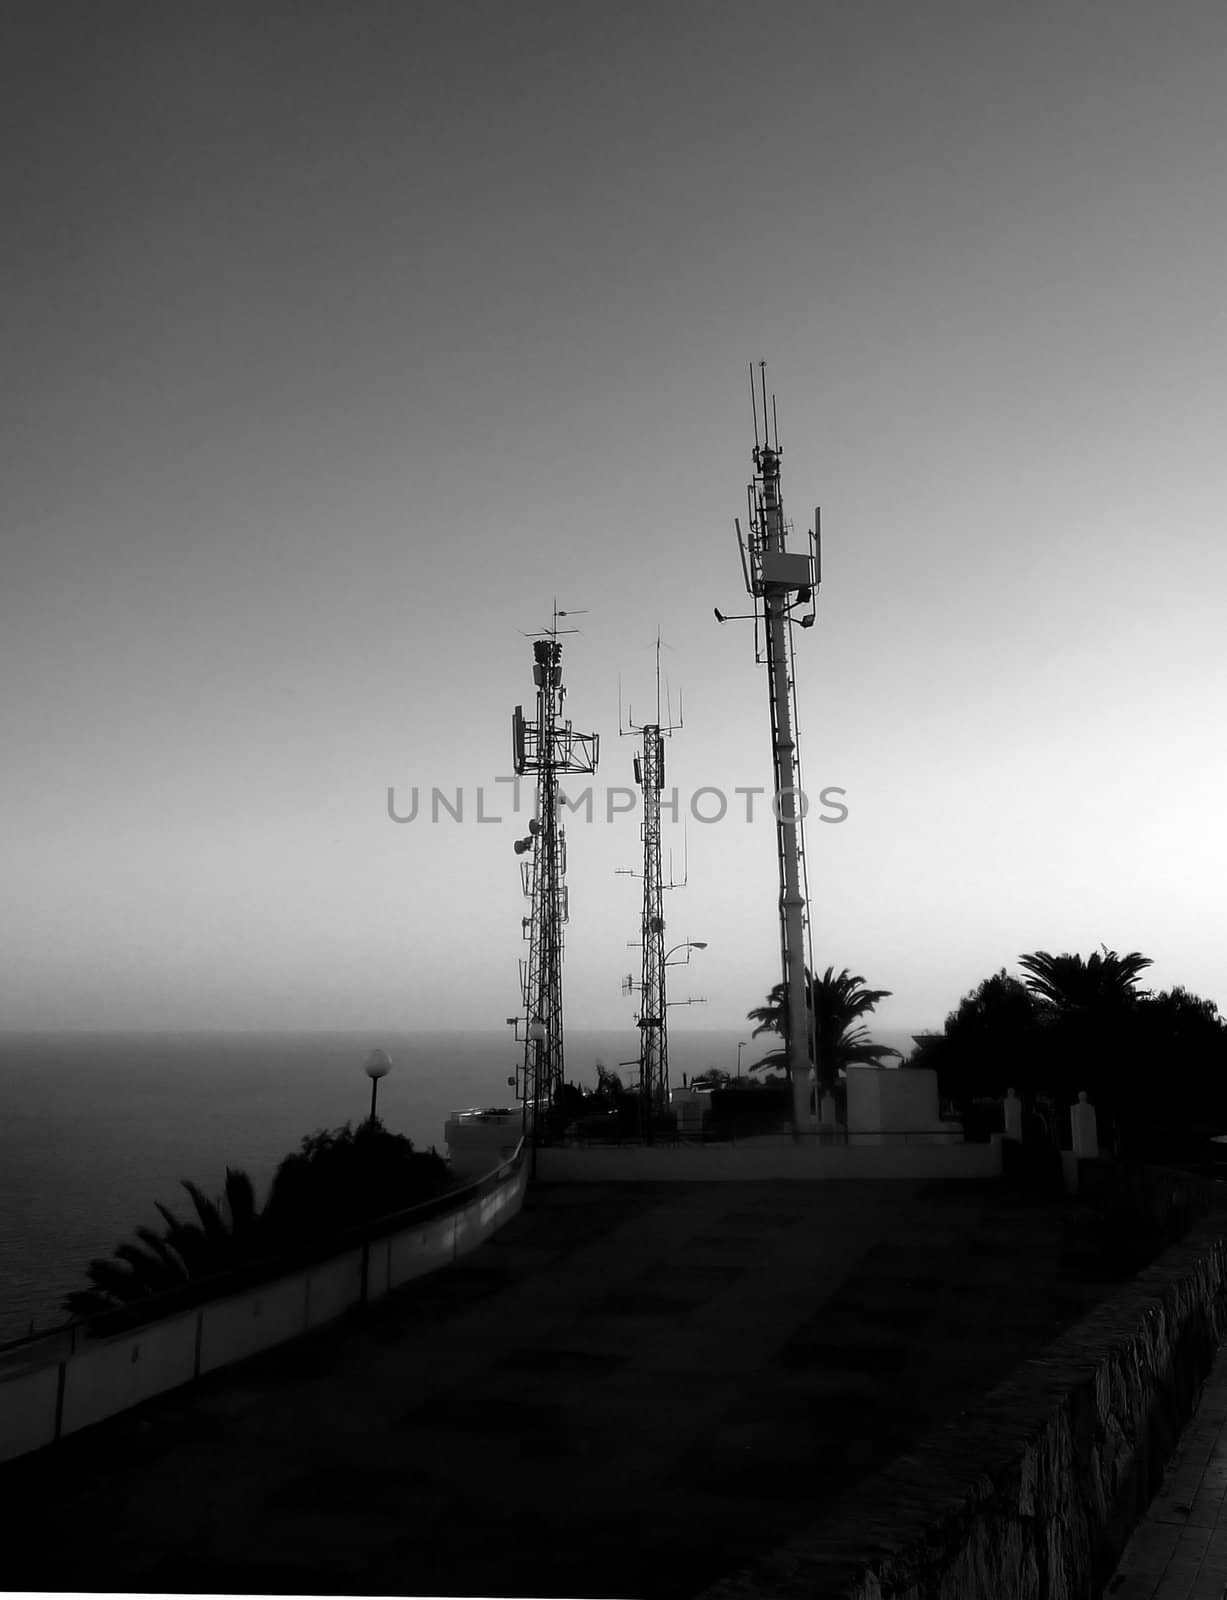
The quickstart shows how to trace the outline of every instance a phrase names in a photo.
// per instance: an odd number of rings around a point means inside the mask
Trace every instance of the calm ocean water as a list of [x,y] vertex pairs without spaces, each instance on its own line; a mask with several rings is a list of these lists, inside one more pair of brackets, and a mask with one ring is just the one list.
[[[0,1342],[61,1321],[60,1298],[82,1284],[89,1259],[108,1254],[139,1225],[161,1226],[154,1202],[160,1200],[183,1215],[191,1208],[179,1180],[190,1177],[210,1194],[220,1192],[227,1164],[247,1169],[262,1194],[279,1160],[312,1131],[362,1119],[369,1109],[370,1086],[360,1067],[375,1045],[388,1049],[395,1066],[379,1088],[379,1115],[391,1130],[409,1135],[419,1149],[444,1148],[444,1122],[454,1108],[512,1103],[507,1081],[518,1056],[508,1030],[502,1033],[316,1034],[132,1034],[0,1035]],[[566,1078],[592,1086],[597,1059],[612,1067],[635,1054],[639,1042],[634,1027],[616,1032],[567,1032]],[[735,1069],[738,1032],[670,1032],[670,1066],[674,1080],[712,1065]],[[742,1053],[746,1066],[770,1047],[762,1038]],[[904,1049],[904,1036],[881,1030],[876,1037]]]

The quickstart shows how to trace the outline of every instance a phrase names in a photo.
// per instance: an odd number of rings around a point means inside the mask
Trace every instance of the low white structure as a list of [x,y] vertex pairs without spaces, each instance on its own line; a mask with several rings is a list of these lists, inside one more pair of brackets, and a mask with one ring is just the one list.
[[1071,1127],[1071,1144],[1074,1155],[1079,1159],[1096,1159],[1099,1154],[1096,1111],[1093,1105],[1089,1103],[1087,1091],[1080,1091],[1076,1103],[1070,1107]]
[[523,1132],[523,1111],[504,1108],[454,1110],[445,1124],[445,1137],[450,1165],[456,1177],[475,1180],[499,1167],[514,1154]]
[[676,1116],[679,1138],[698,1138],[702,1136],[704,1115],[711,1109],[712,1095],[710,1090],[702,1090],[686,1087],[673,1087],[670,1092],[670,1108]]
[[937,1075],[933,1069],[904,1067],[888,1068],[855,1065],[847,1068],[847,1132],[849,1144],[951,1143],[962,1140],[961,1126],[940,1119]]
[[1085,1091],[1080,1091],[1077,1100],[1070,1108],[1071,1149],[1061,1151],[1061,1158],[1065,1188],[1068,1193],[1075,1194],[1080,1190],[1079,1162],[1083,1160],[1098,1158],[1100,1153],[1098,1137],[1096,1112]]

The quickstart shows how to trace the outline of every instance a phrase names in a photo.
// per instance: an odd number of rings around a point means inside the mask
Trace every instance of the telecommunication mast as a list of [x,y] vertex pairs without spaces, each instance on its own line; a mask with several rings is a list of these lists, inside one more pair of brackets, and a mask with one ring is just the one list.
[[559,634],[578,631],[558,628],[558,619],[569,614],[555,608],[551,628],[533,640],[536,711],[532,720],[525,717],[523,706],[516,706],[512,721],[513,758],[516,775],[537,774],[536,810],[527,837],[515,841],[516,854],[531,856],[520,864],[524,892],[531,902],[531,912],[521,920],[529,955],[520,961],[523,1016],[512,1020],[523,1030],[524,1059],[517,1071],[516,1094],[522,1100],[525,1129],[538,1141],[545,1116],[564,1081],[562,978],[564,927],[568,919],[565,828],[558,821],[559,774],[596,772],[600,735],[576,733],[562,714],[564,696]]
[[[747,491],[748,527],[744,534],[738,518],[735,523],[745,586],[755,602],[755,658],[767,666],[774,770],[773,808],[776,820],[782,973],[787,995],[787,1049],[793,1094],[794,1123],[798,1131],[811,1125],[811,1068],[816,1042],[808,996],[808,974],[812,967],[808,886],[804,842],[805,798],[801,783],[794,649],[794,609],[810,607],[798,620],[802,628],[812,627],[816,613],[816,592],[820,579],[820,513],[818,508],[805,550],[789,551],[786,538],[794,529],[784,517],[780,489],[780,450],[774,395],[768,419],[765,363],[760,363],[762,434],[760,441],[758,398],[751,368],[751,392],[755,440],[752,456],[756,473]],[[732,620],[716,610],[717,621]]]
[[630,706],[627,711],[627,728],[619,732],[641,735],[642,751],[633,758],[634,775],[643,797],[643,889],[641,935],[642,959],[640,984],[636,986],[631,975],[623,981],[625,994],[639,988],[640,1006],[637,1020],[641,1042],[638,1085],[643,1129],[650,1134],[652,1119],[668,1112],[669,1092],[665,927],[663,891],[680,886],[662,879],[661,802],[665,771],[665,739],[682,726],[679,703],[679,722],[674,726],[668,714],[662,723],[660,699],[660,640],[657,636],[656,721],[635,725]]

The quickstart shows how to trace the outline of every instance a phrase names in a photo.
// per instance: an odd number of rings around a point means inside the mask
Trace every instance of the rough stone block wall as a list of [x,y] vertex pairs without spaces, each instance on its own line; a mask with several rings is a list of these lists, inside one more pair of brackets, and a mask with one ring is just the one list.
[[987,1396],[977,1413],[953,1420],[840,1501],[804,1533],[751,1568],[706,1590],[702,1600],[1050,1600],[1081,1600],[1099,1593],[1160,1481],[1164,1465],[1193,1409],[1227,1321],[1227,1217],[1219,1212]]
[[1103,1211],[1116,1210],[1141,1219],[1168,1244],[1185,1235],[1196,1220],[1207,1215],[1218,1202],[1219,1188],[1211,1178],[1142,1161],[1100,1159],[1079,1164],[1079,1192],[1089,1204]]

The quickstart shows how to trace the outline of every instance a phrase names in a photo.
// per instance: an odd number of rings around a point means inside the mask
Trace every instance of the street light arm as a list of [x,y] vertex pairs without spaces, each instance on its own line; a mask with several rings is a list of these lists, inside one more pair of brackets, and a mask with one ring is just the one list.
[[[708,947],[706,941],[691,941],[687,940],[678,944],[665,953],[664,964],[669,964],[669,957],[673,955],[679,950],[686,949],[688,958],[690,950],[704,950]],[[673,963],[677,964],[687,964],[685,963]]]

